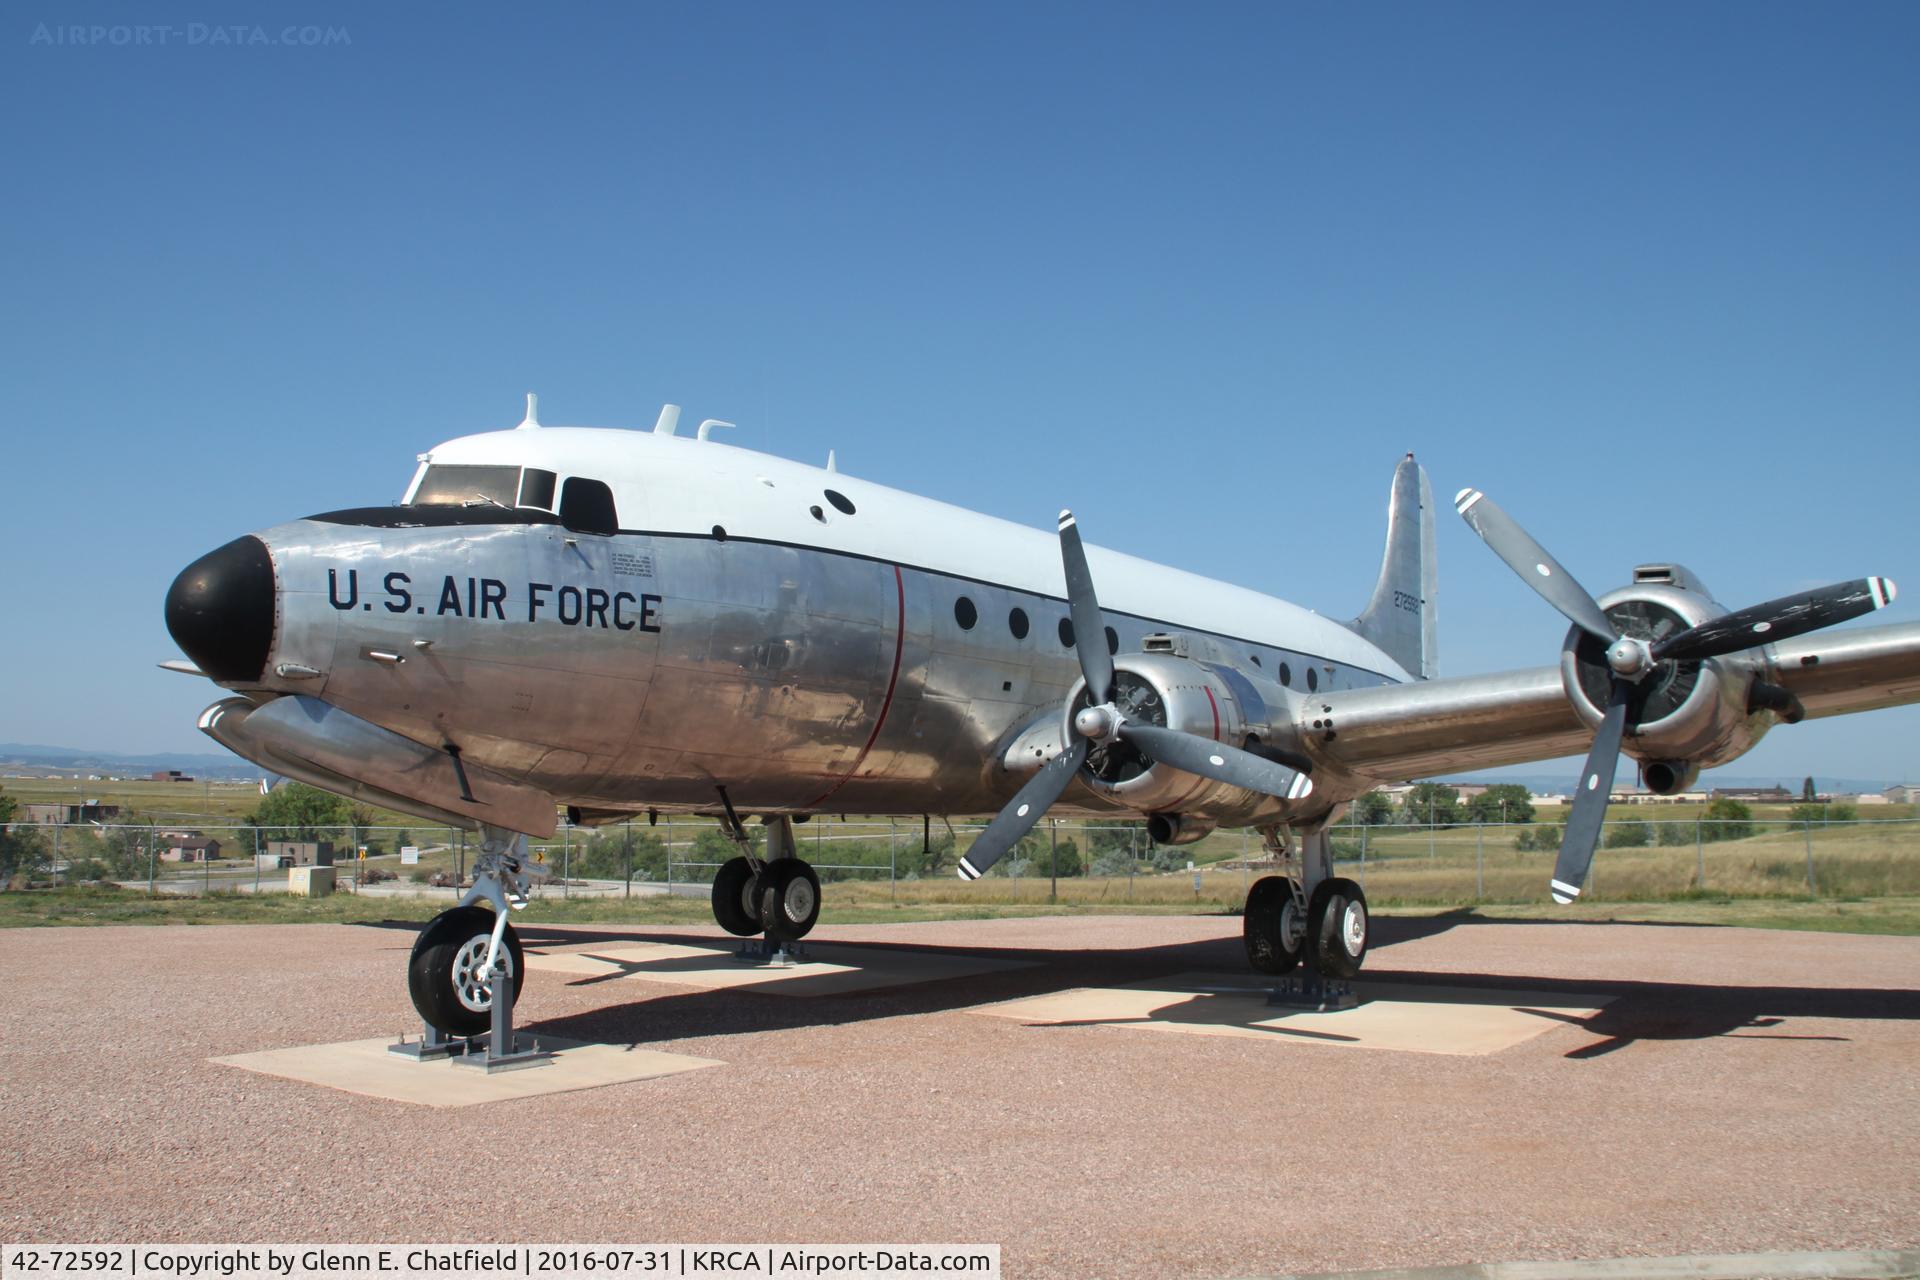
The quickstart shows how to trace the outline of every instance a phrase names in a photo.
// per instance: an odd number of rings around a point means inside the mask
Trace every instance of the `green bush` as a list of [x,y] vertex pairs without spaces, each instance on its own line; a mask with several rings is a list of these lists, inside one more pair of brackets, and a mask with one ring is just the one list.
[[1653,824],[1644,820],[1632,819],[1609,824],[1603,845],[1608,848],[1637,848],[1646,847],[1652,842]]

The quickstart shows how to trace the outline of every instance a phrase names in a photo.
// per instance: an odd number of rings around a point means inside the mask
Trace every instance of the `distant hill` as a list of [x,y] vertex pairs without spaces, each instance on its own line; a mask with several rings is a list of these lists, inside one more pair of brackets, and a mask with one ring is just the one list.
[[140,774],[170,769],[201,778],[248,778],[260,776],[264,771],[260,767],[229,752],[209,753],[162,752],[158,753],[126,753],[58,747],[39,744],[0,743],[0,773],[10,766],[27,769]]

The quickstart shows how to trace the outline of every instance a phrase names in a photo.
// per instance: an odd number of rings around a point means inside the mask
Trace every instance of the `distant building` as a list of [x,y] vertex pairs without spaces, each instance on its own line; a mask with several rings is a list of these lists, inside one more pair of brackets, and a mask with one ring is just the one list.
[[94,801],[68,803],[58,802],[48,803],[42,802],[19,805],[17,821],[37,825],[75,825],[83,823],[110,822],[116,819],[120,812],[120,806],[103,804]]
[[274,865],[298,866],[311,865],[333,865],[334,847],[330,841],[269,841],[265,853],[275,860]]
[[207,837],[187,835],[173,837],[160,854],[161,860],[171,862],[198,862],[209,861],[219,858],[221,846],[219,840]]
[[163,770],[152,772],[149,780],[159,782],[191,782],[195,780],[192,776],[187,775],[177,770]]
[[1695,803],[1705,803],[1708,799],[1707,793],[1699,791],[1689,791],[1663,795],[1637,788],[1617,788],[1611,793],[1609,802],[1635,805]]
[[1900,784],[1882,789],[1887,803],[1907,804],[1920,803],[1920,784]]
[[1745,803],[1790,804],[1799,801],[1798,793],[1777,785],[1763,788],[1715,788],[1711,793],[1713,799],[1729,799]]

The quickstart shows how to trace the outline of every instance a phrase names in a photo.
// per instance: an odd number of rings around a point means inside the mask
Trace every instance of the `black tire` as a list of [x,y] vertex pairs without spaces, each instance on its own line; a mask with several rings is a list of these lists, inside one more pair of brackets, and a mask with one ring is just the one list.
[[1243,937],[1250,966],[1258,972],[1271,975],[1282,975],[1296,969],[1301,957],[1301,942],[1304,932],[1292,918],[1298,911],[1289,881],[1285,877],[1269,876],[1255,882],[1247,897],[1243,919]]
[[1315,969],[1328,978],[1352,979],[1360,973],[1370,938],[1370,924],[1364,892],[1356,882],[1342,878],[1330,878],[1316,887],[1309,903],[1308,914],[1307,949]]
[[713,913],[717,923],[728,932],[737,936],[750,937],[759,934],[763,927],[759,914],[759,893],[754,866],[745,856],[735,856],[720,867],[713,880],[711,899]]
[[769,864],[760,886],[761,910],[768,939],[781,942],[798,940],[810,932],[818,918],[821,900],[820,882],[816,872],[809,864],[799,858],[783,858]]
[[[495,912],[478,906],[462,906],[435,916],[417,937],[409,959],[408,981],[411,1000],[424,1021],[447,1035],[465,1037],[491,1030],[491,998],[485,988],[475,989],[461,980],[476,962],[484,958],[496,920]],[[513,999],[517,1006],[525,978],[524,952],[515,930],[509,923],[504,930],[503,945],[511,972]]]

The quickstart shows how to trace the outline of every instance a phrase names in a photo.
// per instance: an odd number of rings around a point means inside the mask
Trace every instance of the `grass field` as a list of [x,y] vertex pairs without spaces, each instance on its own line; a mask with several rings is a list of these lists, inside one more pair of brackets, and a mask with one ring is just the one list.
[[[395,898],[342,894],[320,899],[293,898],[282,894],[185,897],[89,886],[0,894],[0,927],[115,925],[198,925],[243,923],[320,924],[427,920],[451,904],[450,898]],[[1920,934],[1920,896],[1857,900],[1771,899],[1692,899],[1672,902],[1616,903],[1583,902],[1570,907],[1494,904],[1454,907],[1383,907],[1380,916],[1445,917],[1463,920],[1609,921],[1666,923],[1882,934]],[[849,894],[840,884],[829,889],[821,919],[826,925],[1103,914],[1237,914],[1238,902],[1231,910],[1208,904],[1106,900],[1062,895],[1062,901],[996,902],[957,906],[949,902],[915,902],[907,895],[895,906],[879,894]],[[700,898],[649,896],[629,899],[540,899],[515,918],[518,924],[592,924],[641,927],[664,924],[712,924],[708,903]]]

